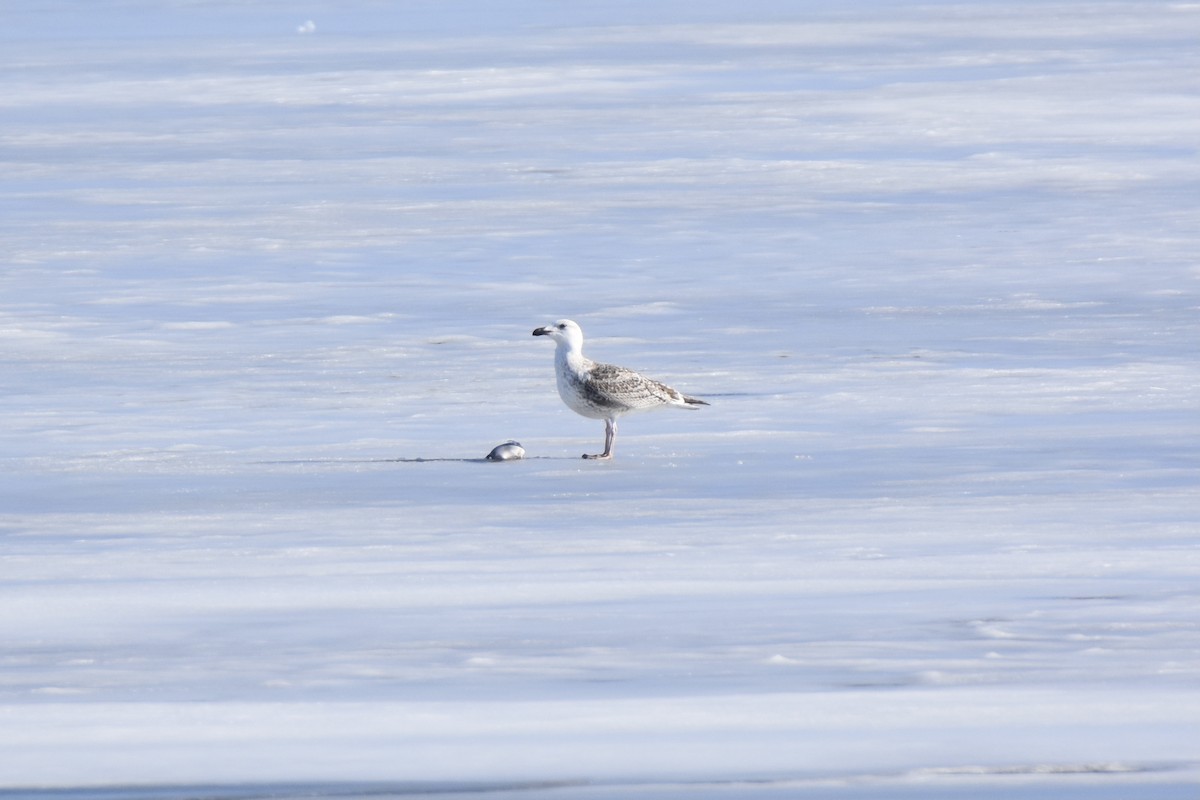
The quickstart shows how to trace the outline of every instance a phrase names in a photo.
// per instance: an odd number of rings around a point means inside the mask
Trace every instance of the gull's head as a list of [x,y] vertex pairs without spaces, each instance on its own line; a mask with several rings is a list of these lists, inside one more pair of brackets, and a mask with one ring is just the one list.
[[535,329],[532,333],[533,336],[549,336],[554,339],[556,343],[576,349],[582,348],[583,334],[578,324],[568,319],[562,319],[552,324]]

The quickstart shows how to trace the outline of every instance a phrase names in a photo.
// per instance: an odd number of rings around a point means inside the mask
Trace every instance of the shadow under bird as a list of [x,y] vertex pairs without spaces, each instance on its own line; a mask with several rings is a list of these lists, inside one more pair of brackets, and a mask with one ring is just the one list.
[[692,409],[709,403],[685,395],[673,388],[624,367],[591,361],[582,354],[583,334],[579,324],[565,319],[534,330],[532,336],[549,336],[556,342],[555,361],[557,388],[561,398],[568,407],[583,417],[605,420],[605,445],[602,453],[582,456],[586,459],[611,459],[618,418],[624,414],[670,406]]

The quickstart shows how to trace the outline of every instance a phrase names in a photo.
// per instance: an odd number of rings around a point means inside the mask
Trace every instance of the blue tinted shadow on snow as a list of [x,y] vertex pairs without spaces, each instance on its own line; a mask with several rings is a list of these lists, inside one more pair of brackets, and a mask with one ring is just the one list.
[[[1194,800],[1196,787],[1193,770],[1161,765],[1140,765],[1111,772],[1109,768],[1078,765],[1059,773],[1038,771],[1046,768],[1018,768],[978,774],[923,775],[867,775],[797,779],[754,779],[719,781],[626,782],[614,781],[449,781],[343,782],[159,785],[32,789],[0,789],[0,800],[379,800],[386,798],[474,797],[551,800],[600,800],[618,796],[624,800],[739,800],[743,798],[791,798],[801,800],[1045,800]],[[1179,771],[1178,780],[1164,779],[1161,772]]]
[[557,788],[574,784],[559,782],[406,781],[402,782],[375,782],[277,783],[158,785],[31,789],[0,789],[0,800],[298,800],[303,797],[318,800],[362,800],[392,797],[455,796],[514,791],[519,792]]
[[520,459],[500,460],[492,460],[485,458],[419,457],[386,458],[374,459],[296,459],[253,462],[262,465],[321,465],[374,464],[405,463],[476,463],[481,464],[504,463],[512,463],[520,461],[546,460],[565,460],[574,461],[580,459],[567,457],[541,456],[526,456]]

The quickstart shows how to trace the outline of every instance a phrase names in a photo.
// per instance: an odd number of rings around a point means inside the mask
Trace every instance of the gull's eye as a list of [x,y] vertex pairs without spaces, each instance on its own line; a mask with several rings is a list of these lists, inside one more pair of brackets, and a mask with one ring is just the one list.
[[560,330],[564,330],[566,326],[564,326],[566,325],[561,323],[557,325],[557,328]]

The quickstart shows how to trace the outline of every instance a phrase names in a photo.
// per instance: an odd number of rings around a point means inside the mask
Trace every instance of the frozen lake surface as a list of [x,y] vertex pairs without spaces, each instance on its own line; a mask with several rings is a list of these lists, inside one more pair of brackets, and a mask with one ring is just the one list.
[[[1200,4],[1175,2],[691,3],[55,2],[7,12],[0,38],[0,404],[0,796],[82,800],[446,795],[548,798],[1195,798],[1200,766]],[[563,316],[583,324],[589,357],[641,369],[712,406],[625,418],[612,463],[581,461],[602,443],[603,425],[567,411],[555,393],[551,346],[530,331]],[[525,445],[526,461],[487,464],[482,456],[508,438]]]

